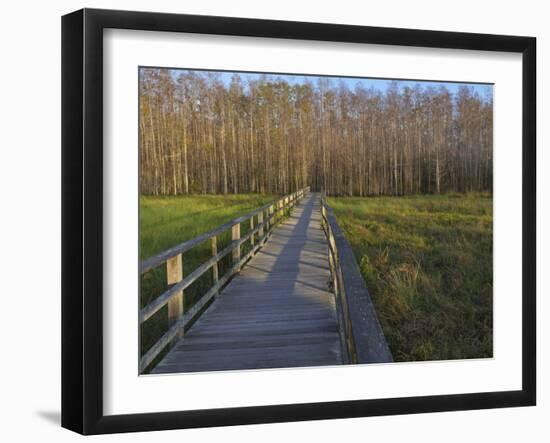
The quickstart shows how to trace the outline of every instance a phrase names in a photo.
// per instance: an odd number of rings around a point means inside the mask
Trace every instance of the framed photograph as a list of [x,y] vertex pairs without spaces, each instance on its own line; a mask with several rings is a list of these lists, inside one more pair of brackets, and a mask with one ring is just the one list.
[[84,9],[62,17],[62,426],[83,434],[93,434],[536,405],[536,323],[535,38],[236,18]]

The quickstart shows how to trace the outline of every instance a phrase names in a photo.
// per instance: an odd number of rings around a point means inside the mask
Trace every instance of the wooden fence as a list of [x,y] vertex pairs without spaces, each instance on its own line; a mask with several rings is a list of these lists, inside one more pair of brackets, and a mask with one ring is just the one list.
[[329,263],[334,292],[336,299],[338,320],[342,344],[346,355],[346,363],[371,363],[392,362],[393,360],[369,293],[351,248],[337,222],[332,209],[327,203],[324,192],[321,197],[321,209],[325,234],[327,238],[329,253]]
[[[274,227],[285,212],[297,204],[309,191],[309,186],[263,206],[247,214],[233,220],[213,230],[175,246],[141,262],[139,271],[141,275],[161,265],[166,264],[168,289],[142,308],[139,313],[139,325],[143,323],[168,304],[168,318],[169,330],[140,358],[139,367],[140,374],[157,357],[162,350],[176,339],[183,337],[184,331],[189,322],[218,294],[223,287],[262,246],[266,242]],[[182,254],[208,240],[211,242],[211,258],[199,266],[187,276],[183,276]],[[212,287],[190,308],[184,313],[183,291],[212,268]],[[223,276],[219,276],[219,261],[230,253],[232,257],[232,265]],[[218,236],[231,229],[231,243],[218,252]],[[246,242],[250,242],[251,249],[241,257],[241,246]],[[241,227],[242,223],[248,223],[250,228],[245,236],[241,236]]]

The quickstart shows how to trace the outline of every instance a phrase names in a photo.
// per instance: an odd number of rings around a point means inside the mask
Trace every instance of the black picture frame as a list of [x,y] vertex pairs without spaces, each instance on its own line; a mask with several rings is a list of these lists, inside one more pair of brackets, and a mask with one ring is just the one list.
[[[207,16],[83,9],[64,16],[62,20],[62,426],[83,434],[94,434],[293,421],[524,406],[536,405],[536,85],[536,38],[526,37],[431,31]],[[103,281],[103,146],[103,30],[109,28],[308,40],[509,52],[522,54],[523,77],[522,120],[523,189],[522,314],[522,390],[493,392],[299,404],[290,404],[106,416],[103,411],[102,285]]]

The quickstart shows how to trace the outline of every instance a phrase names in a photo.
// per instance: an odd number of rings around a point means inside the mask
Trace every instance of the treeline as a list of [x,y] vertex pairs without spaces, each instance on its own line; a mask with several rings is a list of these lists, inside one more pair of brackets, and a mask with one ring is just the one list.
[[140,184],[142,195],[172,195],[192,193],[235,193],[254,192],[283,194],[308,185],[314,190],[324,189],[331,195],[366,195],[485,191],[492,191],[492,99],[482,98],[464,85],[454,96],[444,86],[424,88],[418,86],[401,88],[394,81],[385,92],[359,87],[351,90],[342,83],[320,77],[315,83],[291,84],[281,79],[261,77],[246,82],[236,73],[229,83],[213,73],[146,68],[140,71]]

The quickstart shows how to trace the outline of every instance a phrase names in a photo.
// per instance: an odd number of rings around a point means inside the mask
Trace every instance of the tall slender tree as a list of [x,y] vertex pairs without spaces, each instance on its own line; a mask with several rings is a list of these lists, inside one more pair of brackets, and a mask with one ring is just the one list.
[[194,193],[224,193],[255,192],[284,194],[307,185],[334,195],[386,195],[479,191],[492,191],[492,139],[493,123],[492,98],[479,96],[471,87],[461,86],[453,96],[444,86],[426,88],[419,85],[401,88],[398,82],[392,82],[386,90],[366,89],[359,83],[352,91],[344,82],[335,82],[326,78],[291,83],[285,79],[262,76],[246,81],[237,73],[227,82],[217,73],[147,68],[140,71],[139,93],[140,107],[140,188],[144,195],[174,195]]

